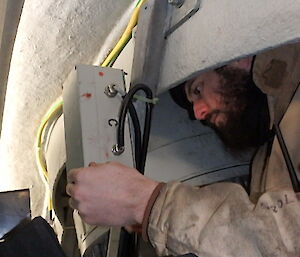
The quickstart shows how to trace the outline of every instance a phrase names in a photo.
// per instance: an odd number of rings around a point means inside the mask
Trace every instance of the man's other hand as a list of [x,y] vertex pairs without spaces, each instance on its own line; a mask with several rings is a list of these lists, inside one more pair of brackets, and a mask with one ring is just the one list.
[[153,191],[158,184],[158,182],[152,180],[140,174],[136,169],[125,166],[119,163],[111,162],[103,164],[91,163],[89,167],[76,169],[71,170],[68,174],[68,183],[66,189],[67,193],[71,196],[70,203],[71,207],[77,210],[84,221],[89,224],[113,226],[123,226],[137,224],[141,224],[148,201]]

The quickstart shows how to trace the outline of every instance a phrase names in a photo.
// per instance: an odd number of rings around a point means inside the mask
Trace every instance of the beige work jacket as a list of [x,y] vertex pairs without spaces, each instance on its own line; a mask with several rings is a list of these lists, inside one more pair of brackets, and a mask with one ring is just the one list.
[[[251,192],[250,197],[240,185],[232,183],[218,183],[200,188],[194,187],[177,182],[169,182],[162,187],[150,213],[147,230],[149,240],[160,256],[193,253],[200,257],[256,257],[260,256],[269,257],[300,257],[300,195],[294,193],[282,153],[276,138],[271,146],[265,145],[259,149],[254,160],[252,170]],[[254,80],[261,89],[269,95],[270,112],[273,122],[279,122],[282,118],[300,80],[300,44],[282,47],[257,56],[253,72]],[[295,152],[300,152],[300,132],[298,128],[299,138],[295,137],[293,148]],[[299,120],[295,121],[300,125],[300,107],[299,110]],[[297,159],[300,163],[300,153]]]

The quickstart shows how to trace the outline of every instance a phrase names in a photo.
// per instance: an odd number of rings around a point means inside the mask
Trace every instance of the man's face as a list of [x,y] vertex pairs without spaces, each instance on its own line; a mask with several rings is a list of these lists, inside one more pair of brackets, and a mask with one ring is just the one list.
[[[188,81],[185,85],[185,90],[187,98],[193,105],[194,114],[196,119],[205,121],[210,124],[213,124],[216,128],[226,124],[228,120],[228,116],[233,112],[239,111],[236,110],[237,106],[233,106],[227,103],[231,99],[226,99],[221,93],[225,78],[220,75],[216,70],[212,70],[202,74],[195,78]],[[233,69],[237,72],[246,73],[250,74],[252,63],[252,57],[248,57],[231,63],[225,66],[224,65],[224,69]]]
[[213,70],[202,74],[197,77],[193,79],[188,81],[185,86],[185,90],[187,98],[193,105],[194,114],[196,119],[200,120],[204,120],[218,127],[226,123],[227,119],[228,108],[222,99],[222,97],[219,92],[221,85],[222,78],[217,72]]
[[[192,103],[195,118],[202,121],[204,124],[213,128],[221,138],[225,144],[233,150],[238,150],[259,145],[261,143],[260,136],[261,129],[265,131],[268,130],[268,114],[262,112],[266,108],[266,98],[264,94],[257,89],[252,80],[251,71],[252,57],[233,62],[218,69],[203,73],[197,77],[186,82],[185,87],[186,96],[189,102]],[[261,112],[265,117],[260,118]]]

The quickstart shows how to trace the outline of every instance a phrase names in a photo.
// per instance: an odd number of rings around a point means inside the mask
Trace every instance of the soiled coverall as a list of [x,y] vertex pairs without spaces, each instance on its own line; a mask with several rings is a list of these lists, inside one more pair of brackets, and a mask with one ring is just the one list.
[[[157,187],[148,204],[143,223],[143,236],[151,242],[159,255],[179,255],[187,253],[193,253],[200,257],[224,257],[228,256],[247,257],[265,256],[272,257],[300,257],[300,194],[294,193],[288,172],[276,137],[271,144],[262,146],[257,153],[253,161],[250,197],[240,185],[232,183],[218,183],[200,188],[194,187],[177,182],[170,182]],[[300,81],[300,44],[293,44],[263,53],[256,57],[253,70],[253,78],[258,87],[268,95],[271,122],[280,122]],[[300,138],[294,142],[296,148],[300,152]],[[300,153],[298,159],[300,163]]]

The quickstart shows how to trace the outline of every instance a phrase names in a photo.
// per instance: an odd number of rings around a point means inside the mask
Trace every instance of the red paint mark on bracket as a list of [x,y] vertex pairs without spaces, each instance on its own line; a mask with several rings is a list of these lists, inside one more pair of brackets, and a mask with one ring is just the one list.
[[100,75],[98,76],[102,76],[100,77],[104,76],[104,73],[102,72],[97,73]]
[[88,99],[89,99],[93,96],[92,95],[91,93],[85,93],[80,96],[87,98]]

